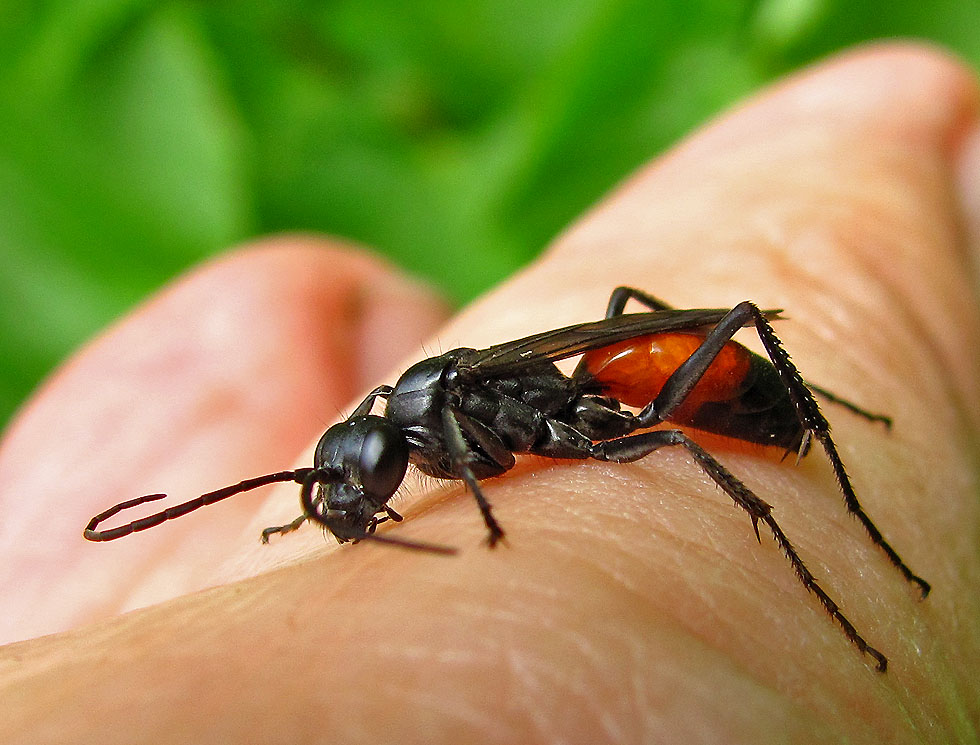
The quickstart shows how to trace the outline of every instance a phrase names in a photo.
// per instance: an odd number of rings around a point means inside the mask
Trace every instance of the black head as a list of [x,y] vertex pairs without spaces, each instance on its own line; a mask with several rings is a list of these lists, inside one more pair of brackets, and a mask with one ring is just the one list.
[[[408,444],[400,429],[386,418],[372,415],[354,416],[329,428],[322,436],[315,450],[314,469],[303,483],[302,501],[308,517],[325,526],[342,542],[358,539],[373,531],[376,524],[387,518],[377,518],[378,512],[387,512],[387,503],[404,479],[409,459]],[[317,487],[316,498],[311,494],[315,483]]]

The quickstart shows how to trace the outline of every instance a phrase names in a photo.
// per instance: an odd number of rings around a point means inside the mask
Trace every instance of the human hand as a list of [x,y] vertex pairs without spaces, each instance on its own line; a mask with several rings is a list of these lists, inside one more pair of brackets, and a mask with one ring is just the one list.
[[[896,420],[892,433],[829,405],[824,407],[865,508],[901,554],[935,589],[923,603],[845,513],[824,456],[816,451],[798,467],[712,441],[717,457],[768,502],[809,565],[871,643],[890,656],[890,672],[879,676],[801,586],[771,540],[758,545],[746,518],[681,452],[661,452],[631,465],[527,460],[486,487],[509,544],[488,552],[480,516],[462,485],[429,483],[394,506],[407,517],[397,534],[463,549],[451,559],[371,545],[334,547],[309,526],[262,549],[257,530],[296,516],[296,486],[272,487],[256,517],[245,519],[256,498],[240,498],[168,526],[101,547],[64,538],[42,575],[56,608],[69,623],[219,580],[246,578],[98,625],[6,648],[0,662],[0,721],[14,723],[10,742],[175,740],[396,742],[631,741],[958,741],[979,721],[976,539],[977,323],[974,265],[980,233],[980,155],[975,84],[962,69],[932,51],[894,46],[860,50],[782,83],[691,138],[631,180],[569,230],[541,260],[460,315],[437,335],[439,347],[481,346],[600,315],[612,286],[637,285],[680,307],[723,307],[745,299],[788,311],[776,329],[806,377]],[[166,488],[176,501],[248,476],[311,461],[291,453],[331,416],[290,397],[297,366],[305,384],[350,400],[404,368],[324,381],[346,350],[384,349],[395,340],[323,343],[339,312],[312,285],[306,293],[273,293],[241,317],[231,311],[212,336],[190,340],[143,329],[139,315],[91,353],[72,388],[56,377],[14,429],[1,458],[6,529],[21,547],[52,523],[76,536],[90,515],[125,497]],[[266,405],[215,428],[211,418],[228,407],[221,376],[239,374],[238,393],[277,387],[291,405]],[[244,333],[285,343],[256,367],[228,364]],[[260,254],[234,259],[243,276],[219,297],[228,304],[271,272]],[[296,321],[295,333],[255,329],[272,307]],[[187,400],[195,407],[164,430],[141,431]],[[171,329],[193,332],[195,316],[178,297]],[[428,298],[399,303],[432,324],[439,311]],[[21,562],[3,597],[32,584],[31,565]],[[125,356],[141,343],[153,362],[129,366]],[[375,288],[371,266],[351,285]],[[310,250],[289,277],[322,259]],[[102,414],[113,391],[120,393],[112,417]],[[304,359],[303,339],[322,352]],[[103,400],[85,409],[91,389]],[[39,505],[20,495],[39,490]]]

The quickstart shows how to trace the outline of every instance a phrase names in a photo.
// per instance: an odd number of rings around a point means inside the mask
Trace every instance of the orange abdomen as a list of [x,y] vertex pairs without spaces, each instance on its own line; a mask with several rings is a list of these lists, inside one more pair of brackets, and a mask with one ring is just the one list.
[[[587,352],[583,357],[584,366],[601,387],[603,394],[613,397],[628,406],[641,408],[653,401],[669,377],[702,344],[703,336],[695,333],[670,332],[638,337],[607,347]],[[689,420],[701,405],[707,402],[723,402],[735,399],[742,393],[751,367],[751,353],[737,342],[728,342],[683,403],[670,418],[679,422]]]

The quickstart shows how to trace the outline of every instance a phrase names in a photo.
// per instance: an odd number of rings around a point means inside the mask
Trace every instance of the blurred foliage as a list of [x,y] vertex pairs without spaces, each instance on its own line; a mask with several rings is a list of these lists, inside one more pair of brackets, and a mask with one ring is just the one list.
[[462,302],[527,262],[565,225],[623,176],[732,101],[792,68],[857,41],[900,35],[931,38],[980,66],[980,4],[975,0],[852,2],[841,0],[477,0],[473,2],[375,0],[185,1],[115,0],[2,0],[0,12],[0,423],[50,367],[77,344],[191,263],[249,237],[284,230],[322,231],[357,239],[439,285]]

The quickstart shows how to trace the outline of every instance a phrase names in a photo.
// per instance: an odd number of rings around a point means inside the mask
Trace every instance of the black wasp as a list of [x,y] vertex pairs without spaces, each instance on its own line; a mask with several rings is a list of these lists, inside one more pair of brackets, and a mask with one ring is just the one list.
[[[771,514],[771,508],[679,428],[648,430],[664,421],[805,455],[815,437],[827,454],[849,511],[860,521],[873,541],[925,598],[931,586],[908,568],[860,506],[812,390],[866,418],[891,423],[804,381],[769,324],[781,311],[762,311],[749,301],[728,309],[675,310],[638,289],[619,287],[612,293],[604,320],[565,327],[483,349],[459,348],[412,365],[393,386],[379,386],[364,399],[348,419],[327,429],[316,447],[313,467],[268,474],[229,486],[117,528],[95,530],[101,522],[123,510],[166,496],[158,493],[120,503],[93,518],[83,533],[88,540],[107,541],[150,528],[203,506],[270,483],[292,481],[300,483],[303,514],[289,524],[264,529],[261,540],[296,529],[308,519],[322,525],[341,542],[368,539],[446,553],[454,550],[375,534],[378,524],[403,518],[388,505],[411,463],[428,476],[465,481],[476,500],[494,546],[504,535],[478,482],[508,472],[521,452],[553,458],[633,462],[665,446],[683,446],[709,477],[749,514],[757,539],[759,522],[766,524],[807,590],[812,591],[858,649],[874,659],[878,670],[885,671],[888,659],[864,640],[811,574]],[[751,352],[731,339],[740,328],[755,326],[769,359]],[[577,356],[582,357],[572,376],[564,375],[553,363]],[[652,312],[623,314],[630,298],[648,307]],[[379,398],[385,401],[383,416],[371,413]]]

